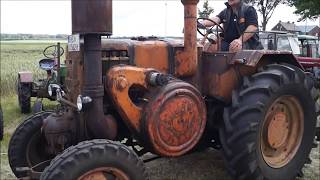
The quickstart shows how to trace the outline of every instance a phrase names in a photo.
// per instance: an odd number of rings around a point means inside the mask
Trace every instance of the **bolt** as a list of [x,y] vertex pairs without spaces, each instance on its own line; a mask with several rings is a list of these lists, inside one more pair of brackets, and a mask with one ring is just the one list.
[[125,77],[119,77],[118,79],[117,77],[116,85],[117,89],[121,91],[127,87],[128,85],[128,83]]

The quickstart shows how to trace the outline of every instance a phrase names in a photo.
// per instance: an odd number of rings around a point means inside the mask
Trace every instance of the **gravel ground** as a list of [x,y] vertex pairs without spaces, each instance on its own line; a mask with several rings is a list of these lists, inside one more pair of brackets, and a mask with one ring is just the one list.
[[[220,152],[213,149],[208,149],[202,152],[198,152],[177,158],[162,158],[146,163],[147,170],[149,174],[151,180],[231,180],[226,171],[222,157]],[[312,164],[306,165],[303,171],[305,175],[303,178],[298,178],[298,180],[320,180],[320,147],[313,149],[311,154]],[[1,157],[1,168],[0,179],[7,180],[11,179],[15,179],[11,171],[7,162],[7,154],[2,152]]]
[[[199,152],[187,155],[182,157],[176,158],[163,158],[147,163],[147,169],[149,173],[151,180],[231,180],[226,171],[222,157],[221,153],[213,149],[208,149],[203,152]],[[306,166],[303,170],[305,176],[302,178],[296,178],[299,180],[320,180],[320,149],[319,147],[312,150],[311,156],[312,160],[312,164]]]

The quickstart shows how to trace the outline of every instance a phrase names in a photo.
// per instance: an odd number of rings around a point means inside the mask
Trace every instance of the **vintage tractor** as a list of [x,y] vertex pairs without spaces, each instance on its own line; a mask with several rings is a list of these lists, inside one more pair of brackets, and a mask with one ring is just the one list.
[[316,58],[320,58],[320,41],[319,37],[307,35],[298,35],[298,38],[300,42],[300,46],[301,50],[302,51],[301,56],[306,57]]
[[[315,79],[315,86],[317,90],[317,98],[316,109],[317,115],[320,115],[320,104],[319,100],[320,80],[320,41],[319,37],[312,36],[306,35],[298,35],[299,44],[301,52],[301,54],[297,59],[308,72],[312,73]],[[320,141],[320,121],[318,118],[316,132],[317,140]]]
[[[16,130],[10,141],[8,156],[11,169],[18,178],[47,179],[122,179],[140,180],[149,179],[143,163],[152,160],[143,155],[149,152],[160,157],[177,157],[208,147],[220,149],[223,153],[229,173],[234,179],[270,179],[287,180],[295,178],[301,171],[310,153],[315,135],[316,115],[313,96],[314,82],[313,76],[305,71],[292,53],[288,51],[244,50],[237,52],[205,51],[202,45],[197,43],[197,0],[181,0],[184,7],[184,41],[152,38],[140,38],[133,40],[120,40],[107,38],[112,34],[112,0],[72,0],[72,29],[73,33],[66,57],[66,62],[68,69],[64,89],[55,83],[49,91],[56,93],[57,100],[62,104],[54,111],[45,111],[28,117]],[[208,40],[219,48],[219,39],[212,39]]]
[[64,54],[64,50],[58,42],[57,45],[53,45],[49,46],[44,49],[43,54],[46,58],[39,60],[39,67],[47,73],[47,77],[44,79],[40,79],[36,81],[33,81],[33,77],[32,72],[28,71],[19,72],[17,82],[17,89],[18,101],[20,109],[22,113],[29,113],[31,110],[31,97],[35,97],[37,98],[34,104],[32,109],[33,113],[39,112],[43,110],[43,106],[42,101],[43,98],[47,98],[51,100],[55,100],[55,97],[48,94],[48,88],[50,84],[60,84],[63,88],[64,81],[66,74],[66,69],[65,64],[60,64],[60,57]]

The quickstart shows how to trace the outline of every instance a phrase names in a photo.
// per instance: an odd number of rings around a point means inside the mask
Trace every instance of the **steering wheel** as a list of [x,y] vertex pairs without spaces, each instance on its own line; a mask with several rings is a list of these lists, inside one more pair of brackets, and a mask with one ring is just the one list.
[[60,52],[58,55],[58,46],[56,45],[52,45],[47,47],[46,47],[43,52],[43,55],[48,58],[51,59],[58,58],[56,57],[60,57],[64,54],[64,50],[61,46],[60,48]]
[[[197,20],[197,24],[201,24],[200,21],[201,20],[206,20],[211,22],[215,25],[214,26],[210,27],[206,27],[205,29],[206,31],[205,33],[201,32],[200,28],[198,25],[197,30],[204,38],[204,39],[208,39],[209,42],[213,44],[217,44],[217,41],[209,37],[208,38],[209,34],[214,34],[217,38],[217,39],[219,38],[218,34],[219,28],[222,32],[224,31],[222,26],[217,23],[214,21],[208,18],[198,18]],[[215,35],[213,29],[216,24],[217,27],[216,32],[216,33]]]

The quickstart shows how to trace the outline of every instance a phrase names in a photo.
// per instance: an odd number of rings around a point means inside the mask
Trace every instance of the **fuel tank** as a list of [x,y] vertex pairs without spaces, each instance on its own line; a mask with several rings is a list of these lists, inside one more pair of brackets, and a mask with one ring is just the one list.
[[[180,64],[176,54],[183,51],[184,47],[184,43],[182,38],[158,38],[153,36],[151,37],[137,37],[129,39],[112,39],[103,37],[101,42],[102,58],[102,76],[104,80],[107,73],[112,66],[123,64],[130,65],[138,67],[151,68],[155,69],[163,73],[173,75],[192,84],[199,89],[200,88],[198,76],[198,72],[192,76],[178,76],[177,74]],[[74,94],[78,94],[83,85],[82,82],[83,76],[82,72],[83,66],[83,44],[80,44],[80,52],[66,52],[66,59],[67,72],[66,83],[66,91],[73,92],[70,99],[75,103],[76,97]],[[202,50],[202,45],[198,44],[198,55],[199,63],[200,65]]]
[[[179,68],[180,63],[177,59],[177,54],[184,49],[184,43],[182,38],[172,39],[167,38],[161,39],[156,37],[150,36],[152,37],[140,37],[128,39],[102,39],[103,61],[111,61],[110,64],[121,64],[126,59],[128,64],[138,66],[138,67],[153,68],[158,70],[161,72],[176,75]],[[202,46],[198,45],[199,56],[202,50]]]

